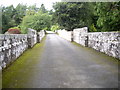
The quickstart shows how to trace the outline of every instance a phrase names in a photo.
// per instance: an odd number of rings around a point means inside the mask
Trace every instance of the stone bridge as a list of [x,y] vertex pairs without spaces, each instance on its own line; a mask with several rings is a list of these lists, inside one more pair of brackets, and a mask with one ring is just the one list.
[[28,34],[1,34],[0,37],[0,68],[4,68],[19,57],[23,52],[29,48],[32,48],[38,41],[38,43],[41,42],[42,38],[46,35],[45,34],[44,30],[41,30],[41,31],[37,33],[35,30],[31,29],[29,29],[28,32]]
[[86,27],[82,28],[74,29],[73,31],[59,30],[56,31],[61,37],[69,41],[73,41],[83,46],[89,47],[101,52],[102,52],[110,56],[120,59],[120,32],[88,32],[88,28]]
[[[119,72],[118,65],[119,67],[120,42],[118,42],[120,39],[120,33],[118,32],[111,32],[108,34],[107,32],[103,33],[102,32],[92,33],[88,33],[86,26],[85,28],[77,29],[76,28],[73,32],[69,32],[65,30],[58,30],[56,31],[59,35],[49,32],[45,37],[45,32],[43,31],[37,33],[32,30],[26,35],[1,35],[2,39],[2,45],[1,43],[2,49],[0,52],[1,67],[4,68],[9,62],[14,61],[14,62],[5,69],[3,70],[2,77],[2,87],[5,88],[107,88],[111,89],[115,88],[115,89],[119,88],[119,79],[118,81]],[[71,40],[75,42],[70,42]],[[41,42],[37,44],[36,45],[37,42]],[[107,46],[111,46],[112,47],[107,47]],[[28,48],[32,48],[33,49],[28,49]],[[105,53],[100,53],[103,52]]]

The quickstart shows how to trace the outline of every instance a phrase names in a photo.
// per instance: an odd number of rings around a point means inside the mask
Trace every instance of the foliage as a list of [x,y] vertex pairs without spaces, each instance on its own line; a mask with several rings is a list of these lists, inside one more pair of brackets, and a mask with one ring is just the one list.
[[37,11],[38,13],[39,8],[36,7],[36,5],[34,5],[27,7],[26,14],[27,15],[34,15]]
[[14,27],[19,25],[21,22],[23,17],[25,16],[26,12],[26,6],[21,4],[18,4],[16,8],[13,7],[13,5],[6,7],[2,6],[2,27],[3,33],[7,31],[10,27]]
[[30,28],[36,29],[38,31],[42,29],[50,29],[51,25],[51,21],[52,15],[49,15],[48,11],[45,8],[43,3],[40,8],[36,7],[36,5],[28,6],[21,4],[19,4],[15,7],[13,7],[13,5],[6,7],[2,6],[2,19],[3,17],[2,24],[2,29],[4,34],[9,28],[14,27],[19,27],[21,28],[21,32],[23,33],[27,33],[27,29]]
[[54,10],[49,10],[51,11],[46,10],[44,4],[42,4],[39,8],[35,6],[37,5],[28,6],[21,4],[19,4],[15,7],[13,7],[13,5],[5,7],[6,6],[0,6],[1,9],[2,7],[2,14],[0,14],[0,20],[2,20],[2,21],[0,24],[0,30],[2,26],[2,29],[3,33],[7,31],[9,28],[14,27],[20,27],[22,33],[27,33],[27,29],[30,28],[32,28],[38,31],[43,30],[41,29],[50,30],[61,29],[73,30],[75,28],[80,28],[86,26],[90,29],[88,30],[92,32],[105,31],[120,31],[120,2],[58,2],[53,5]]
[[57,23],[56,25],[52,25],[51,27],[51,31],[54,31],[60,29],[59,25]]
[[27,6],[22,4],[18,4],[16,8],[15,7],[15,12],[14,19],[17,25],[19,25],[21,23],[22,19],[26,14],[26,12]]
[[33,15],[27,15],[24,17],[22,22],[20,26],[22,30],[22,33],[27,33],[27,29],[30,28],[32,28],[38,31],[45,29],[43,30],[49,30],[51,25],[51,15],[46,14],[48,13],[44,13],[38,12],[40,13],[37,13]]
[[95,26],[94,25],[93,23],[90,27],[90,31],[95,32],[97,32],[97,30]]
[[41,4],[41,8],[40,6],[39,11],[41,11],[43,13],[47,13],[48,12],[45,8],[44,4]]
[[33,17],[33,15],[27,15],[29,16],[25,16],[23,19],[22,23],[20,24],[21,32],[23,33],[27,33],[27,29],[30,28],[32,28],[32,24],[31,24]]
[[7,7],[2,7],[2,26],[3,32],[5,32],[11,27],[17,26],[16,25],[15,20],[13,18],[15,14],[15,10],[12,4],[11,6]]
[[54,15],[56,18],[58,23],[61,27],[69,30],[74,30],[72,29],[85,26],[89,26],[89,25],[91,21],[91,15],[89,7],[88,9],[89,5],[90,4],[83,2],[77,2],[79,3],[73,2],[57,2],[59,3],[55,3],[53,7],[54,7],[55,11]]
[[96,3],[95,10],[96,8],[96,15],[98,15],[97,25],[101,30],[102,31],[113,31],[120,30],[120,2],[108,2],[110,3],[107,2],[105,3]]
[[16,29],[20,30],[20,28],[18,27],[12,27],[8,29]]
[[21,34],[21,32],[19,28],[18,27],[14,27],[7,30],[9,31],[6,31],[10,34]]
[[54,7],[55,11],[54,15],[54,19],[56,19],[56,23],[58,23],[62,29],[63,28],[70,30],[73,30],[74,28],[78,28],[86,26],[89,27],[89,31],[116,31],[120,30],[120,2],[91,2],[93,3],[89,2],[90,3],[86,2],[57,2],[59,3],[55,3],[53,7]]

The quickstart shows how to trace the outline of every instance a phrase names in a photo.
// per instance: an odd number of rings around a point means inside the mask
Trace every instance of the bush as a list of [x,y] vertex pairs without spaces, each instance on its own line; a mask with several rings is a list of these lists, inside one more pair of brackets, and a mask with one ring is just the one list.
[[54,31],[59,29],[60,28],[58,24],[54,25],[51,26],[51,31]]
[[18,27],[14,27],[7,30],[9,31],[6,31],[10,34],[21,34],[21,32],[19,28]]
[[90,32],[97,32],[97,30],[95,26],[94,25],[93,23],[90,27]]

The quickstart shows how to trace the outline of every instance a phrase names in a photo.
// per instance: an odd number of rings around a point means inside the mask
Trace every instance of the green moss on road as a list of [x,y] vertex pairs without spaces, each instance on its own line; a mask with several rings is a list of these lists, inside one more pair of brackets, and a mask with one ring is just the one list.
[[44,49],[44,45],[45,37],[42,42],[42,43],[37,44],[31,49],[29,49],[22,54],[22,56],[21,56],[15,61],[10,66],[3,70],[2,75],[2,87],[5,88],[20,88],[27,87],[27,85],[30,79],[31,75],[33,75],[35,71],[34,72],[34,68],[36,68],[37,63],[41,62],[40,61],[40,59],[43,49]]
[[[79,47],[80,48],[82,48],[88,51],[88,53],[95,54],[108,60],[112,60],[110,61],[117,63],[119,62],[119,59],[115,58],[112,57],[105,54],[94,49],[93,48],[85,47],[75,42],[73,42],[71,43]],[[99,59],[99,58],[98,57],[98,59]],[[96,58],[96,60],[97,60],[97,59]]]
[[[75,42],[72,42],[72,44],[77,46],[80,50],[84,51],[88,51],[85,53],[89,53],[85,56],[88,57],[90,58],[88,59],[90,59],[94,62],[95,62],[100,65],[106,66],[110,65],[113,66],[117,67],[115,66],[119,67],[120,63],[120,60],[113,57],[107,55],[92,48],[86,47],[83,46]],[[114,71],[114,69],[113,69],[109,67],[108,66],[108,70],[112,71],[113,73]],[[90,56],[87,56],[88,55]]]

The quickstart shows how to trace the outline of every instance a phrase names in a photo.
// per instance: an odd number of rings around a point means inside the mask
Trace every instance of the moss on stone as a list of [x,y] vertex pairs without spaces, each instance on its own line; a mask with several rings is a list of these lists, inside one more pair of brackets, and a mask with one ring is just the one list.
[[18,88],[27,87],[28,78],[30,81],[31,74],[32,76],[34,71],[35,66],[39,61],[40,63],[40,59],[43,49],[44,51],[44,47],[45,37],[42,42],[38,44],[37,44],[31,49],[29,49],[26,51],[15,61],[10,66],[3,70],[2,75],[2,84],[3,88]]

